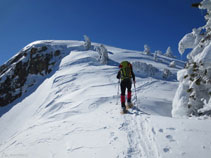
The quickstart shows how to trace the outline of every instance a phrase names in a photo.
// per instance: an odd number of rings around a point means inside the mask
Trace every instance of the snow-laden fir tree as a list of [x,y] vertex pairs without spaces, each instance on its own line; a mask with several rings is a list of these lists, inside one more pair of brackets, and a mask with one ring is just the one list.
[[134,62],[132,62],[133,68],[133,70],[135,73],[136,74],[143,77],[151,77],[158,76],[160,72],[158,71],[160,70],[150,64],[144,63],[145,62],[136,61]]
[[91,42],[90,38],[86,35],[84,35],[84,42],[85,40],[84,46],[85,50],[89,50],[91,47]]
[[165,55],[164,53],[164,55],[168,57],[173,58],[173,53],[170,46],[167,48]]
[[150,48],[146,43],[144,46],[144,52],[146,55],[150,55],[151,53],[150,52]]
[[162,51],[158,50],[156,51],[158,55],[163,55]]
[[96,51],[98,52],[99,56],[98,60],[99,60],[101,64],[107,64],[108,60],[108,52],[104,45],[102,43],[100,46],[96,47]]
[[175,61],[172,61],[169,65],[169,67],[175,68],[176,66],[176,65]]
[[192,50],[187,57],[188,61],[184,70],[179,71],[177,77],[180,83],[174,98],[173,103],[172,115],[175,117],[181,117],[194,115],[196,116],[208,114],[211,115],[211,104],[210,106],[211,100],[211,0],[202,0],[199,6],[200,9],[206,9],[207,11],[205,18],[207,22],[205,26],[197,28],[192,30],[192,32],[184,36],[179,43],[179,51],[182,55],[187,48],[191,48]]
[[163,72],[163,79],[168,79],[171,75],[172,74],[170,70],[168,69],[164,69]]
[[156,51],[155,50],[154,55],[153,57],[155,61],[158,61],[157,57],[158,59],[158,51]]

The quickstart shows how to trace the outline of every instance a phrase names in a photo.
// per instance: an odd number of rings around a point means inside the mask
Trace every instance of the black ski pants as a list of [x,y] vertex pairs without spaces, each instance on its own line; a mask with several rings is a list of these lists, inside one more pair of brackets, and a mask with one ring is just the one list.
[[131,91],[132,83],[131,79],[126,79],[120,82],[122,83],[120,84],[121,88],[121,103],[123,108],[125,105],[125,93],[127,88],[127,101],[130,102],[131,102]]

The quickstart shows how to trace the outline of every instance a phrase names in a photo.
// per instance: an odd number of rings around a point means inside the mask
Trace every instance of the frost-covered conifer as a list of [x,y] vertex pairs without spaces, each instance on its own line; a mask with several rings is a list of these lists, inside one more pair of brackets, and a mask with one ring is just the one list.
[[96,47],[97,53],[98,51],[99,56],[98,60],[99,60],[101,64],[107,64],[108,60],[108,52],[104,45],[101,44],[99,47]]
[[155,51],[154,56],[154,60],[157,61],[158,59],[157,60],[158,51]]
[[170,46],[167,48],[165,55],[164,53],[164,55],[168,57],[173,58],[173,53]]
[[[173,101],[173,105],[172,114],[174,117],[185,116],[211,114],[210,102],[211,94],[211,35],[211,0],[203,0],[200,4],[199,9],[207,9],[207,14],[204,18],[208,21],[205,26],[195,29],[193,29],[191,33],[185,35],[179,43],[179,47],[178,48],[180,53],[183,54],[186,48],[190,48],[193,50],[187,55],[188,61],[184,70],[178,71],[178,79],[180,83]],[[204,29],[204,33],[200,33],[202,29]]]
[[90,38],[86,35],[84,35],[84,42],[85,40],[84,46],[85,50],[89,50],[91,47],[91,42]]
[[163,72],[163,77],[164,79],[168,79],[172,73],[171,72],[169,69],[164,69]]
[[172,61],[169,65],[169,67],[174,67],[172,68],[176,67],[175,61]]
[[150,55],[151,54],[150,51],[150,47],[149,46],[145,44],[144,47],[144,52],[146,55]]
[[158,55],[163,55],[162,51],[158,50],[156,51]]
[[171,78],[172,76],[172,72],[171,74],[170,70],[166,69],[163,71],[161,71],[152,65],[150,64],[145,63],[138,61],[134,61],[136,62],[132,62],[133,68],[134,73],[139,76],[146,77],[152,77],[162,79],[166,79],[164,80]]

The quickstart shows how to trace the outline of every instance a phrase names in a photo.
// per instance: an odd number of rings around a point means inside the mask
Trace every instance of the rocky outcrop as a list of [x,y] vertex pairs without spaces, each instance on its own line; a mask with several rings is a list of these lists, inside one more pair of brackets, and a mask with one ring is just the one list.
[[23,95],[27,90],[35,84],[36,84],[36,79],[33,79],[34,76],[37,76],[42,77],[52,72],[53,67],[58,60],[55,60],[61,56],[61,51],[50,48],[50,46],[40,46],[42,47],[31,46],[31,47],[24,51],[19,52],[19,53],[5,64],[0,67],[0,106],[4,106],[12,102]]

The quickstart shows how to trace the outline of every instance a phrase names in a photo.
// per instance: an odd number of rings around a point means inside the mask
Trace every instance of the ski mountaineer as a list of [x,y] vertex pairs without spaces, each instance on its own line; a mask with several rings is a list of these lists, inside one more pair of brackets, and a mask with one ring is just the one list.
[[130,62],[126,61],[122,61],[119,66],[120,70],[118,72],[117,77],[120,81],[121,78],[120,88],[121,86],[121,105],[123,112],[123,113],[127,113],[126,105],[125,104],[125,92],[127,88],[127,104],[128,106],[132,106],[131,99],[132,92],[131,91],[132,83],[131,79],[133,79],[134,84],[135,82],[135,76],[133,71],[132,64]]

